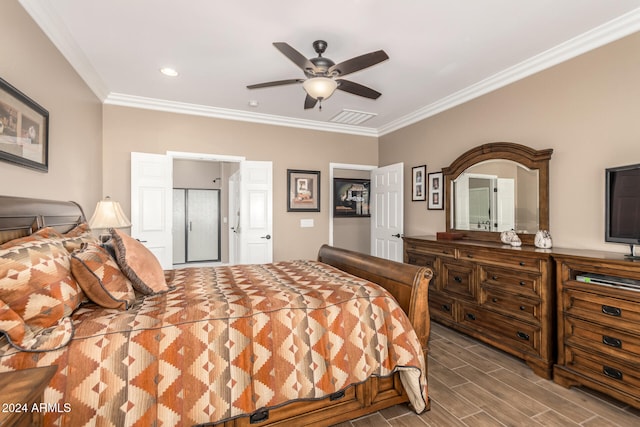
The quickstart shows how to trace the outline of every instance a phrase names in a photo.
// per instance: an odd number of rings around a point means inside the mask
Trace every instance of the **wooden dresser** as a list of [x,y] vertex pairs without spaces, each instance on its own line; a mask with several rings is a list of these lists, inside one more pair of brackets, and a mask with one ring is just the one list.
[[555,323],[555,294],[553,264],[549,250],[539,249],[532,246],[513,247],[499,243],[464,240],[437,240],[434,236],[404,237],[404,262],[429,267],[436,273],[429,287],[429,304],[431,319],[474,337],[524,360],[536,374],[545,378],[551,378],[555,357],[556,328]]
[[[554,369],[554,381],[564,386],[583,385],[601,391],[640,409],[640,289],[628,285],[629,278],[640,287],[640,261],[625,260],[622,255],[604,252],[566,251],[562,254],[554,254],[557,274],[558,316],[558,361]],[[607,278],[593,278],[593,274],[611,276]],[[605,282],[615,282],[623,284],[609,284]]]

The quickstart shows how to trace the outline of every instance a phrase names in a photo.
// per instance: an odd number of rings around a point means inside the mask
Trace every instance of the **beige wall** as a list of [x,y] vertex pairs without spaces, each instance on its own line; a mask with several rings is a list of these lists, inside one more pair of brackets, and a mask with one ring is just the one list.
[[76,201],[84,207],[86,215],[91,216],[97,202],[102,196],[101,186],[102,182],[101,157],[102,104],[19,4],[17,0],[2,1],[2,10],[0,14],[0,65],[0,77],[8,82],[47,110],[50,116],[49,133],[49,173],[41,172],[0,161],[0,194],[7,195]]
[[[479,144],[497,141],[517,142],[538,149],[554,148],[550,166],[550,229],[555,246],[599,249],[627,253],[628,247],[604,243],[604,168],[640,162],[640,32],[452,109],[379,138],[379,156],[381,165],[405,161],[405,187],[410,188],[410,167],[426,163],[428,172],[439,171],[465,151]],[[405,203],[405,235],[432,234],[445,229],[445,211],[427,211],[423,203]]]
[[[377,138],[266,125],[115,106],[105,104],[103,121],[104,156],[103,160],[105,192],[120,201],[126,213],[130,213],[130,151],[164,153],[168,151],[194,152],[211,154],[244,156],[249,160],[271,160],[273,164],[274,204],[273,208],[274,220],[274,260],[315,258],[321,244],[329,241],[329,163],[377,164]],[[286,169],[320,170],[321,174],[321,212],[290,213],[286,211]],[[311,228],[300,228],[300,222],[303,218],[314,219],[315,226]]]

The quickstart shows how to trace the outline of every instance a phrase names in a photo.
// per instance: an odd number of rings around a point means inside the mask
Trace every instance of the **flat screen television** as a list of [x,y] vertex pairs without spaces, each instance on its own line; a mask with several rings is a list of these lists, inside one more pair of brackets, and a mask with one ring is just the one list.
[[630,244],[631,254],[627,257],[640,258],[635,253],[635,245],[640,244],[640,164],[605,169],[606,171],[606,195],[605,208],[606,224],[605,241],[609,242]]

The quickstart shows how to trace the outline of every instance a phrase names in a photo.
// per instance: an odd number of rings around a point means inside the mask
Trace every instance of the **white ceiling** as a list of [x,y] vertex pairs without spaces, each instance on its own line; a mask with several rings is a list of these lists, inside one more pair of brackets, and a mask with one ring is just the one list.
[[[575,56],[640,30],[640,0],[398,0],[325,0],[321,2],[294,0],[19,0],[24,7],[102,101],[108,103],[234,119],[368,135],[382,135],[466,101]],[[311,43],[319,38],[329,43],[324,56],[338,62],[382,48],[391,59],[350,75],[348,79],[378,90],[383,95],[375,101],[339,91],[323,103],[323,110],[303,110],[304,92],[300,84],[250,90],[245,87],[249,84],[304,77],[303,72],[273,46],[271,42],[286,42],[307,57],[316,56]],[[375,117],[358,126],[330,124],[329,119],[344,109],[373,113]],[[164,66],[175,67],[180,75],[170,79],[158,72]],[[249,107],[249,100],[258,100],[259,107]]]

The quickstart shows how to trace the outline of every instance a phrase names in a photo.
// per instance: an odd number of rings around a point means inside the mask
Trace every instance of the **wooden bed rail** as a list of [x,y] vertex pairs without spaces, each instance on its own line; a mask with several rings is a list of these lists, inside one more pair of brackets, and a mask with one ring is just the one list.
[[320,249],[318,255],[318,261],[328,264],[354,275],[378,284],[388,290],[396,299],[401,307],[407,314],[421,343],[422,347],[426,349],[430,331],[430,324],[428,302],[428,285],[434,274],[429,268],[406,264],[388,260],[377,257],[327,245],[323,245]]

